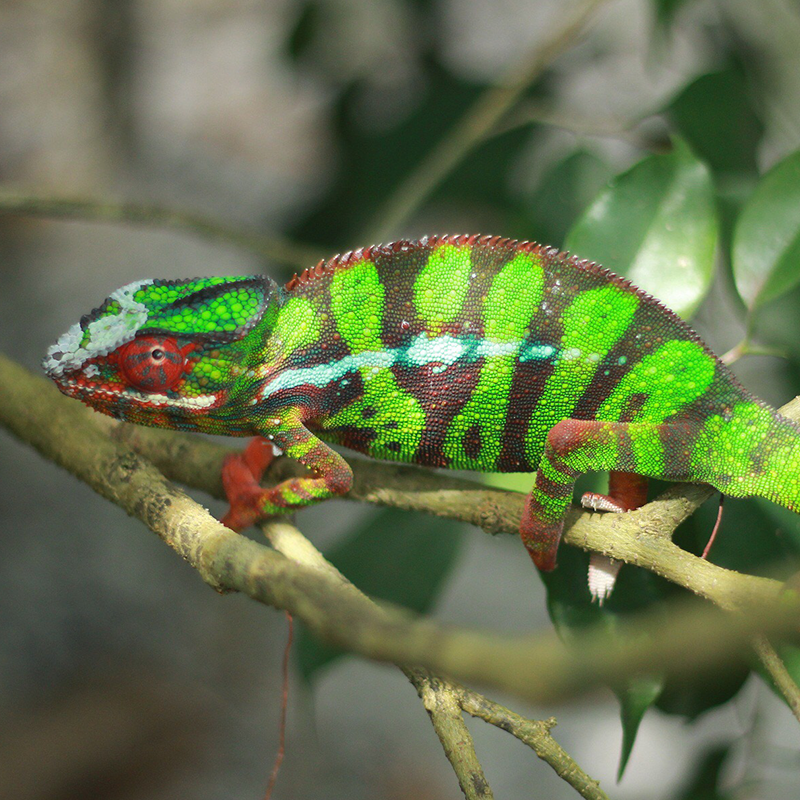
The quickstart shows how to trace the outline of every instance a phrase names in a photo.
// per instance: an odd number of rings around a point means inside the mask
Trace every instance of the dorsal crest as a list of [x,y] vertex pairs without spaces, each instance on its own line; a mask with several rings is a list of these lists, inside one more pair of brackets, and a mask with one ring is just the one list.
[[339,254],[327,259],[320,260],[315,266],[294,274],[285,286],[287,291],[291,291],[301,286],[306,286],[321,278],[332,275],[339,270],[350,268],[355,264],[379,256],[390,256],[433,248],[438,245],[447,244],[459,247],[464,246],[478,246],[490,249],[507,250],[532,253],[536,255],[569,258],[568,254],[562,253],[556,248],[543,246],[531,241],[513,239],[494,235],[474,234],[445,234],[426,236],[418,240],[409,240],[403,239],[384,244],[373,245]]

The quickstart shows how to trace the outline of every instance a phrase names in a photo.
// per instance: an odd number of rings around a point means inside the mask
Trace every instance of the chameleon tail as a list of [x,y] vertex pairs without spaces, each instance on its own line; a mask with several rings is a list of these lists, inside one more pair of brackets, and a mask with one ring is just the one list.
[[800,426],[782,416],[776,412],[773,429],[770,440],[768,467],[761,480],[761,487],[757,494],[800,514]]
[[703,466],[703,471],[708,470],[708,476],[697,476],[732,497],[760,496],[800,514],[800,427],[770,407],[748,400],[736,404],[729,413],[710,416],[703,424],[701,433],[693,454],[695,463],[699,465],[707,455],[708,460]]

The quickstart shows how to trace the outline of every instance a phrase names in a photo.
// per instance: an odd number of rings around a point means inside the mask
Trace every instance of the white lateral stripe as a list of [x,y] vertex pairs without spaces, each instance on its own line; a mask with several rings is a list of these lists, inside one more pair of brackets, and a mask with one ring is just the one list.
[[463,340],[448,335],[432,338],[422,332],[407,347],[375,351],[368,351],[346,356],[336,362],[287,370],[279,374],[260,389],[258,400],[264,400],[283,390],[305,385],[324,387],[363,367],[388,368],[397,363],[419,367],[433,364],[448,367],[462,359],[471,362],[484,358],[518,356],[521,362],[551,359],[557,352],[555,347],[536,343],[514,342],[497,342],[484,339]]

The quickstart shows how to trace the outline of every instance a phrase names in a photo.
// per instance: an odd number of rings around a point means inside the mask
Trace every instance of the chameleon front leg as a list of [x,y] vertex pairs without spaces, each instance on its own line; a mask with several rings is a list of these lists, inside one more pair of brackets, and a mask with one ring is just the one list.
[[692,433],[686,424],[624,423],[566,419],[557,424],[549,431],[533,489],[528,496],[520,528],[521,537],[536,566],[542,571],[549,571],[556,567],[556,556],[563,529],[565,515],[571,502],[575,480],[579,474],[596,471],[611,471],[667,477],[663,464],[671,456],[679,460]]
[[[269,438],[259,437],[253,439],[243,453],[228,456],[223,464],[222,479],[230,507],[221,522],[234,530],[241,530],[265,518],[286,513],[348,492],[352,483],[352,471],[344,458],[316,437],[297,420],[281,421],[281,425],[269,431]],[[288,456],[297,460],[311,470],[314,475],[288,479],[269,489],[260,487],[261,476],[274,458],[273,444]]]

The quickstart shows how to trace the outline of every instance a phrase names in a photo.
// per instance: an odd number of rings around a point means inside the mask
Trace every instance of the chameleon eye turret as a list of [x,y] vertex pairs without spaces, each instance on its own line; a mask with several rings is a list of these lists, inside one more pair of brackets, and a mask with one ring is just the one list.
[[[800,512],[800,429],[744,389],[687,324],[651,296],[599,266],[529,242],[471,235],[434,237],[365,248],[326,260],[292,278],[283,289],[259,277],[137,282],[120,289],[60,338],[45,358],[44,368],[64,392],[103,412],[137,423],[232,435],[260,435],[244,456],[231,458],[222,475],[232,507],[224,521],[237,529],[265,516],[286,512],[348,491],[353,476],[344,458],[324,442],[338,443],[376,458],[487,472],[537,471],[520,526],[521,537],[538,568],[552,570],[576,476],[589,471],[612,472],[610,495],[588,498],[594,508],[623,512],[644,503],[646,478],[708,483],[731,496],[758,495]],[[309,467],[312,473],[263,490],[257,483],[272,454],[272,444]]]
[[132,387],[148,393],[163,392],[174,388],[189,370],[188,357],[194,349],[192,343],[181,348],[176,338],[161,336],[144,336],[136,338],[119,349],[117,359],[121,373]]

